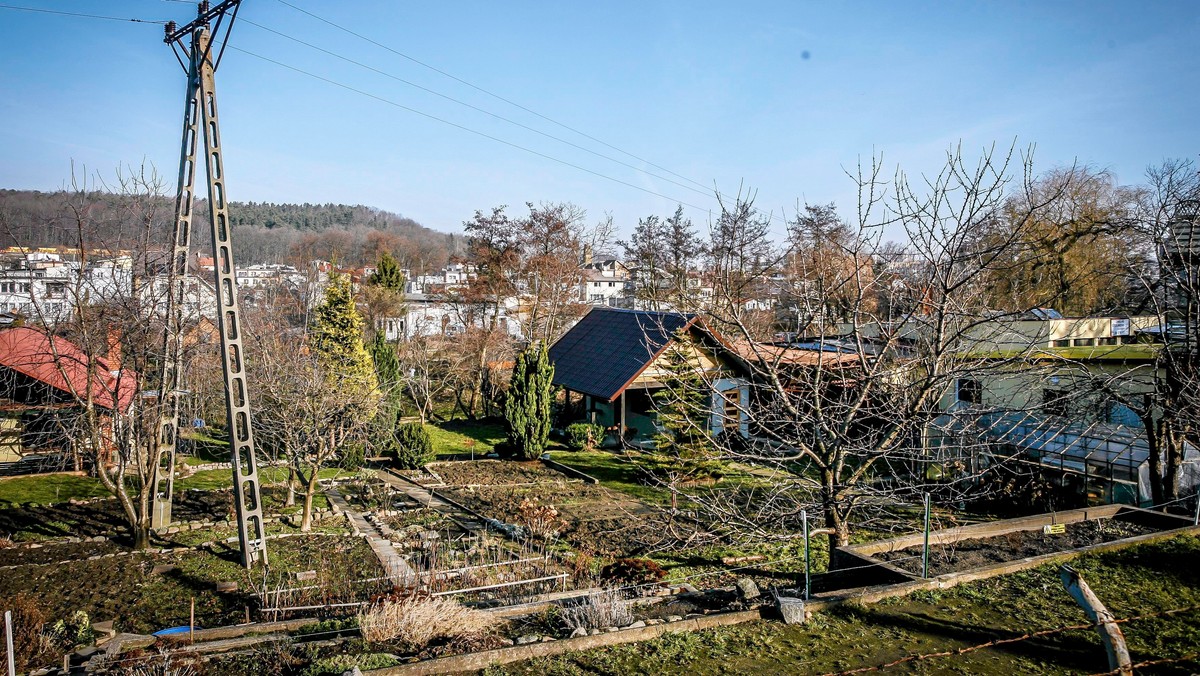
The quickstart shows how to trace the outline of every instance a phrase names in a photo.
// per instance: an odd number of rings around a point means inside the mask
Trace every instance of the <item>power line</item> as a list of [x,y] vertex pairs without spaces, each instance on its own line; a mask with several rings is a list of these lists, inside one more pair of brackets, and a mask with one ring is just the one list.
[[697,186],[707,191],[709,187],[602,140],[573,127],[542,114],[523,105],[397,50],[391,47],[297,6],[285,0],[277,0],[283,5],[385,50],[409,61],[505,103],[604,146]]
[[229,48],[261,60],[326,83],[461,130],[592,175],[690,208],[705,213],[711,213],[711,209],[699,206],[629,182],[503,139],[416,109],[386,98],[259,54],[230,44]]
[[381,75],[488,116],[596,156],[677,186],[707,196],[712,196],[713,192],[710,188],[702,190],[672,179],[646,170],[637,166],[527,125],[413,82],[369,65],[342,55],[247,19],[242,18],[243,22],[328,55]]
[[167,21],[160,21],[102,15],[89,14],[56,10],[18,6],[3,4],[0,9],[6,9],[51,14],[56,15],[104,20],[150,24],[165,25]]

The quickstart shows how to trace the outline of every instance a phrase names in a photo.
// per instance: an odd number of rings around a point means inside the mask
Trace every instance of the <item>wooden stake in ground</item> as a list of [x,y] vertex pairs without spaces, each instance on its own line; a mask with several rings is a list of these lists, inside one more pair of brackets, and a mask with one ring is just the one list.
[[1107,609],[1082,578],[1071,566],[1063,565],[1060,569],[1060,578],[1065,589],[1083,609],[1088,619],[1096,624],[1096,628],[1107,651],[1110,670],[1123,674],[1133,674],[1130,657],[1123,634],[1113,615]]

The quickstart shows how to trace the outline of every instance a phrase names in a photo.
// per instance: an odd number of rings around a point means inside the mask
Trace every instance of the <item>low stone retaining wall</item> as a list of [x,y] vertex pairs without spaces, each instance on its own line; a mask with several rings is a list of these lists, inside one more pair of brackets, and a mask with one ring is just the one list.
[[[236,523],[230,520],[208,520],[200,521],[180,522],[164,529],[158,529],[154,532],[159,535],[168,534],[174,534],[189,530],[201,530],[206,528],[235,527]],[[324,509],[313,509],[311,518],[316,522],[333,515],[339,515],[332,507]],[[300,518],[300,513],[293,515],[287,515],[276,517],[266,517],[262,520],[264,524]]]
[[[79,559],[67,559],[38,563],[29,563],[0,566],[0,571],[37,566],[61,565],[96,560],[114,558],[140,554],[159,555],[207,550],[219,544],[230,544],[239,542],[238,536],[201,543],[192,546],[186,546],[163,548],[149,548],[141,550],[130,550],[94,555]],[[293,537],[313,536],[322,537],[362,537],[358,534],[313,532],[298,532],[267,535],[266,540],[275,540]],[[106,539],[100,536],[99,540]]]

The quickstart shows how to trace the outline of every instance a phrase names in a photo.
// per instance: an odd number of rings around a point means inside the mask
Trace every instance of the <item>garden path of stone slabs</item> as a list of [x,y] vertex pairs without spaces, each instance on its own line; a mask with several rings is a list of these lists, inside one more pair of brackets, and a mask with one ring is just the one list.
[[331,503],[346,515],[356,533],[360,534],[364,537],[389,577],[396,586],[405,587],[418,584],[419,578],[417,574],[395,548],[390,540],[384,537],[375,526],[368,521],[364,515],[352,509],[336,487],[331,486],[325,489],[326,494]]

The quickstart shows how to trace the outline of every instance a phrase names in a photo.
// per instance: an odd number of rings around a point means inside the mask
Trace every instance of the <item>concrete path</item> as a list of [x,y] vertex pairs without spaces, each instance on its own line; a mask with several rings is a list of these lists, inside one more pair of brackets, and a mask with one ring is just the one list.
[[421,505],[437,511],[450,518],[466,531],[474,533],[485,531],[486,527],[477,515],[463,510],[457,506],[436,496],[430,491],[416,484],[402,478],[385,469],[380,469],[375,476]]
[[324,490],[330,502],[347,516],[355,533],[364,536],[388,576],[399,587],[416,586],[419,582],[419,576],[400,555],[391,542],[386,538],[360,513],[352,509],[335,487],[329,487]]

